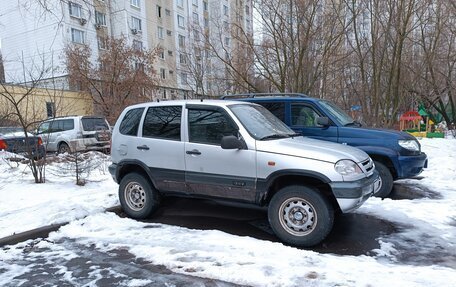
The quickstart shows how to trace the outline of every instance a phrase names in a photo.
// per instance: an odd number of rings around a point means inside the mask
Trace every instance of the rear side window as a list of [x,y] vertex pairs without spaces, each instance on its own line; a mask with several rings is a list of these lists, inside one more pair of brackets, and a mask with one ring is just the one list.
[[93,131],[104,130],[108,130],[109,128],[104,118],[87,118],[85,117],[81,119],[82,123],[82,124],[84,131]]
[[174,140],[181,141],[181,120],[182,106],[164,106],[162,107],[150,107],[147,112],[144,122],[143,127],[143,137],[159,138],[164,139]]
[[262,102],[257,103],[260,104],[270,111],[273,114],[282,121],[285,122],[285,105],[284,103],[276,102],[268,102],[264,103]]
[[119,127],[119,131],[121,134],[135,136],[137,135],[138,130],[140,122],[144,109],[145,108],[138,108],[130,110],[125,114],[125,115]]

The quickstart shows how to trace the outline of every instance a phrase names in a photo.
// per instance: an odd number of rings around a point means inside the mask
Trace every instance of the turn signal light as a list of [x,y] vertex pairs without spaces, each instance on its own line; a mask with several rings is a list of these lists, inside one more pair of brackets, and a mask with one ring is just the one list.
[[38,137],[38,146],[42,145],[43,143],[42,138],[40,137]]

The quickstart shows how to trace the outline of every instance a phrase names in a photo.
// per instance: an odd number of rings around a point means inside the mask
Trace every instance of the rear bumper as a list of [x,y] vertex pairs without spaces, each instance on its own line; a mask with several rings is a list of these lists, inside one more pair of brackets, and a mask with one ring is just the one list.
[[423,171],[424,168],[427,168],[428,163],[428,159],[426,154],[424,153],[419,154],[421,155],[413,156],[399,156],[398,158],[398,162],[399,168],[397,168],[397,178],[395,179],[409,178],[413,177],[419,174]]
[[381,183],[380,178],[377,171],[375,171],[370,177],[361,179],[356,181],[346,182],[335,182],[329,183],[335,196],[340,208],[343,213],[351,212],[359,207],[371,196],[380,189]]

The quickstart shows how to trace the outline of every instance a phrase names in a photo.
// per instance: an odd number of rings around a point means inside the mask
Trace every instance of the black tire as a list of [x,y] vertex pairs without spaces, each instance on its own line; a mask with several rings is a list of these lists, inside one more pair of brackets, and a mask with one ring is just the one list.
[[160,198],[159,194],[152,186],[148,180],[138,173],[128,173],[121,181],[119,187],[119,199],[123,210],[129,217],[137,219],[144,219],[150,217],[158,207],[160,202]]
[[379,173],[379,175],[381,179],[381,185],[380,190],[376,193],[373,195],[376,197],[384,198],[388,196],[391,192],[393,187],[393,177],[389,169],[382,163],[378,161],[374,161],[376,169]]
[[315,189],[301,185],[285,186],[273,196],[269,204],[268,213],[269,222],[274,232],[279,239],[288,244],[295,246],[309,247],[317,244],[324,240],[331,230],[334,222],[334,211],[333,207],[324,196]]
[[63,142],[59,144],[58,149],[58,154],[69,153],[71,152],[71,150],[68,144],[67,144]]

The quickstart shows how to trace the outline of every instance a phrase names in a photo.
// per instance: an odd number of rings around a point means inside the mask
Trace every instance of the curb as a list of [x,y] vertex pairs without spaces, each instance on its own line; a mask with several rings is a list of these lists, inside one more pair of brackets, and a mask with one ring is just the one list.
[[[58,224],[53,224],[41,227],[26,231],[14,234],[0,239],[0,248],[9,245],[14,245],[24,241],[31,240],[39,238],[45,238],[49,236],[49,233],[56,231],[62,227],[70,222],[65,222]],[[115,206],[105,209],[104,213],[105,212],[112,212],[117,213],[121,211],[120,205]]]

